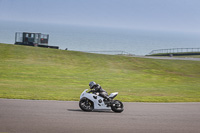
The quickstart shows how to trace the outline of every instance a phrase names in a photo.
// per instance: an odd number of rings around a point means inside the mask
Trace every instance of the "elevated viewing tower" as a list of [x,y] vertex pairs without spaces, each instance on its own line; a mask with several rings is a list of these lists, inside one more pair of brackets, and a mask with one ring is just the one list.
[[34,46],[40,47],[53,48],[57,49],[60,47],[56,46],[49,46],[48,44],[49,38],[49,34],[36,33],[24,32],[16,32],[15,35],[15,44],[18,45]]

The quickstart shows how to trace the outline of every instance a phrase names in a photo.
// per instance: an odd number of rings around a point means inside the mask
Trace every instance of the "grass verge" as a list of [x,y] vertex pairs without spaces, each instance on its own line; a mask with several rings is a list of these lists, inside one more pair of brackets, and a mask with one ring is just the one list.
[[138,58],[113,55],[104,55],[70,51],[52,49],[4,44],[0,44],[0,98],[24,99],[57,100],[79,100],[80,95],[83,90],[89,87],[88,84],[90,81],[94,81],[98,83],[109,93],[118,91],[120,95],[115,98],[117,99],[128,102],[200,102],[200,62],[196,61],[160,60]]

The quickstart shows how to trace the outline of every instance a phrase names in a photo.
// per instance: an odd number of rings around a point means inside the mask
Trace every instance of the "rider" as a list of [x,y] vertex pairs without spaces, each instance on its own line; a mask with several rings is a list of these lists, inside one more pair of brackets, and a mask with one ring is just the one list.
[[91,91],[89,92],[97,92],[100,94],[98,95],[108,100],[110,100],[108,96],[108,93],[98,84],[97,84],[93,81],[92,80],[89,84]]

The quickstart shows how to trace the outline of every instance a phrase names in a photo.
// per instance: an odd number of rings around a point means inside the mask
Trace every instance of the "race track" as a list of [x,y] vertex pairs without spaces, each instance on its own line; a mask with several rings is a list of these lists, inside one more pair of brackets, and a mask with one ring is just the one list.
[[175,57],[177,56],[172,57],[164,56],[163,57],[157,56],[134,56],[132,57],[146,58],[156,59],[169,60],[183,60],[196,61],[200,61],[200,58],[184,57],[179,56]]
[[62,101],[23,100],[4,99],[0,99],[0,133],[200,133],[200,103],[124,103],[125,107],[124,112],[120,113],[115,113],[111,111],[105,112],[106,111],[84,112],[79,109],[78,102]]

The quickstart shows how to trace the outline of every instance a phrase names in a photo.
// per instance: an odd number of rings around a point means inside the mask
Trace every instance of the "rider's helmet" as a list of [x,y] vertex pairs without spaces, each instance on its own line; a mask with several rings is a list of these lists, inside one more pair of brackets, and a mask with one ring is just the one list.
[[93,89],[95,85],[98,85],[93,81],[92,81],[89,83],[90,89]]

